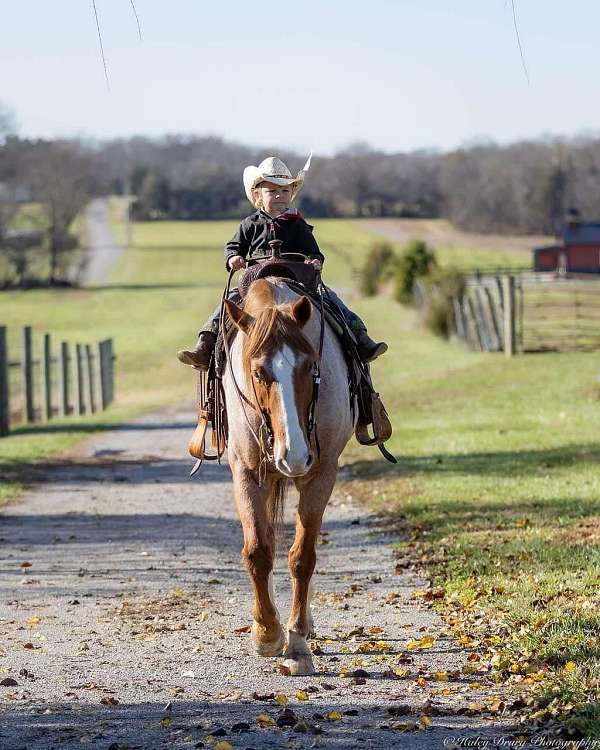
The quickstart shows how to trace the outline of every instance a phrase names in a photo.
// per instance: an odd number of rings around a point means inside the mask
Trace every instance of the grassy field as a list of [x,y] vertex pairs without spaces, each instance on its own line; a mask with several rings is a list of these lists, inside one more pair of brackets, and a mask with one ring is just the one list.
[[[166,222],[136,224],[133,229],[133,247],[124,253],[121,263],[107,284],[84,289],[54,289],[4,292],[0,294],[0,321],[9,328],[9,352],[19,352],[20,326],[32,324],[36,337],[49,330],[55,341],[90,342],[113,336],[117,355],[117,402],[108,412],[80,420],[54,420],[50,427],[32,426],[18,428],[0,443],[0,502],[12,496],[31,474],[30,465],[67,448],[88,432],[105,428],[131,416],[167,404],[189,400],[192,408],[194,385],[193,373],[175,360],[175,350],[193,343],[198,326],[219,301],[226,275],[223,267],[222,246],[235,230],[236,222]],[[353,268],[359,267],[368,248],[369,234],[353,228],[350,222],[326,221],[319,227],[321,240],[328,249],[327,277],[348,290],[353,284]],[[122,227],[115,225],[116,235],[123,238]],[[116,204],[113,215],[120,215]]]
[[[600,368],[595,354],[529,355],[507,360],[501,355],[476,354],[435,338],[419,328],[413,312],[392,303],[385,295],[365,300],[349,294],[373,235],[349,221],[318,221],[318,238],[327,256],[325,280],[344,291],[376,336],[386,336],[392,350],[374,366],[375,378],[392,416],[396,432],[389,446],[401,461],[396,468],[382,462],[377,451],[352,445],[345,456],[355,477],[342,489],[378,509],[399,534],[399,567],[420,567],[431,580],[435,595],[423,596],[424,604],[437,607],[462,646],[474,650],[470,668],[482,684],[505,683],[525,695],[519,706],[531,719],[599,737],[600,575],[600,489],[598,485],[600,402],[597,379]],[[103,429],[143,411],[188,399],[192,408],[193,376],[174,359],[175,349],[192,342],[199,323],[217,301],[224,281],[220,247],[233,231],[235,222],[135,224],[133,245],[108,284],[85,290],[11,292],[0,295],[0,320],[11,328],[11,344],[16,345],[17,327],[30,322],[38,333],[47,330],[75,342],[113,336],[117,354],[117,404],[99,417],[53,423],[51,429],[22,428],[0,442],[0,469],[4,476],[0,497],[10,497],[30,477],[30,466],[70,446],[88,431]],[[502,710],[496,704],[481,707],[482,711]]]
[[413,238],[422,239],[435,248],[440,265],[454,267],[460,269],[477,269],[481,270],[502,268],[529,269],[532,264],[532,249],[537,246],[553,243],[553,238],[541,236],[485,235],[465,232],[458,229],[445,219],[387,219],[364,219],[357,222],[360,227],[390,240],[400,246]]
[[[587,735],[600,736],[600,505],[598,425],[600,421],[599,363],[593,353],[529,355],[507,360],[501,355],[474,354],[418,331],[411,312],[395,308],[388,336],[394,355],[383,359],[374,369],[393,417],[396,432],[389,446],[401,460],[397,468],[378,462],[355,447],[351,451],[354,478],[344,489],[380,510],[405,538],[399,545],[399,566],[424,569],[437,596],[427,603],[439,609],[455,633],[458,644],[474,649],[480,659],[471,665],[480,683],[505,683],[527,694],[526,715]],[[390,319],[390,309],[379,300],[360,302],[360,311],[371,321]]]

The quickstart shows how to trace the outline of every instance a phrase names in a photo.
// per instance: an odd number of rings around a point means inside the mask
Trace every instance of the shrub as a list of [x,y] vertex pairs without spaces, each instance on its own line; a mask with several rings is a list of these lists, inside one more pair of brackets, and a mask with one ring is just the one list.
[[453,268],[441,269],[437,268],[426,277],[421,279],[425,295],[425,302],[423,318],[426,327],[434,334],[444,338],[449,338],[452,329],[453,307],[453,299],[462,297],[465,289],[465,279],[463,274]]
[[378,286],[386,270],[392,267],[395,257],[393,247],[391,243],[384,240],[373,242],[360,273],[359,280],[359,284],[360,292],[365,296],[374,296],[377,292]]
[[432,272],[437,266],[435,255],[432,249],[422,240],[414,239],[407,243],[396,264],[395,285],[394,295],[396,300],[403,304],[413,304],[413,288],[416,279],[426,276]]

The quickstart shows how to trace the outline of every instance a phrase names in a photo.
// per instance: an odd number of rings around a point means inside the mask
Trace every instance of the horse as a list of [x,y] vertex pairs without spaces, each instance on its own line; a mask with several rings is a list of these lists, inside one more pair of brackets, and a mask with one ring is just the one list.
[[[315,634],[310,605],[317,542],[323,515],[335,485],[339,457],[353,433],[354,426],[345,358],[337,337],[326,323],[321,331],[321,314],[308,298],[293,291],[281,278],[269,277],[255,280],[249,288],[243,308],[228,300],[224,302],[226,313],[233,324],[233,336],[228,348],[228,367],[223,378],[227,409],[229,465],[232,473],[235,502],[243,531],[242,557],[254,591],[253,622],[251,628],[251,639],[256,654],[269,657],[284,654],[284,664],[292,675],[313,675],[314,669],[308,638]],[[292,604],[287,626],[287,640],[274,599],[273,574],[277,527],[282,515],[285,491],[293,482],[299,494],[294,541],[288,552],[288,561],[292,587]],[[316,403],[314,388],[319,388]]]

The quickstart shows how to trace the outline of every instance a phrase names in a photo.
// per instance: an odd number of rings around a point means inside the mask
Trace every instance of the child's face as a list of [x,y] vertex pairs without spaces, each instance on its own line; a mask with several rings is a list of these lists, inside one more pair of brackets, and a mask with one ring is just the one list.
[[290,186],[281,186],[265,181],[260,184],[257,188],[261,205],[264,211],[272,216],[276,216],[286,210],[290,206],[292,195],[292,190]]

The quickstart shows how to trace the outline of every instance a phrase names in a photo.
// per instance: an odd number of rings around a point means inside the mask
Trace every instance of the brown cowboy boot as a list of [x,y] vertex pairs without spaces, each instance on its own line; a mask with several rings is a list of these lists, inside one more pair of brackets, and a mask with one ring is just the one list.
[[387,343],[383,342],[376,342],[372,340],[365,329],[355,334],[357,349],[360,358],[365,362],[370,362],[385,353],[388,349]]
[[199,335],[195,348],[191,350],[179,350],[177,353],[178,360],[183,363],[204,370],[208,370],[216,342],[217,337],[216,334],[210,331],[202,331]]

